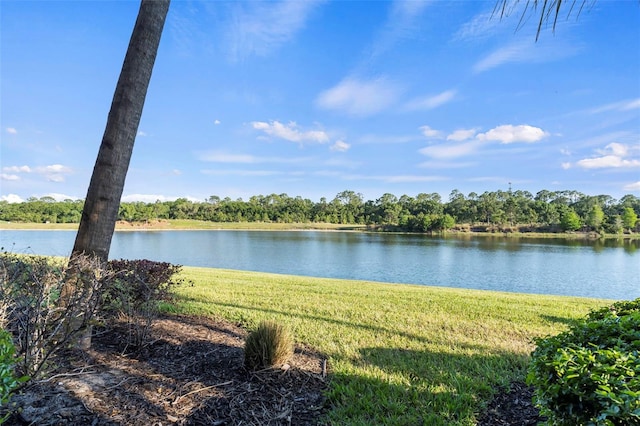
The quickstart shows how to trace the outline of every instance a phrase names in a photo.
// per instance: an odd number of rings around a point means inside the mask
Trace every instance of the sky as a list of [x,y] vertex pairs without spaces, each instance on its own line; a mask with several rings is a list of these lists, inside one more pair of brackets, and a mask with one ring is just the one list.
[[[285,194],[319,201],[349,189],[372,201],[387,193],[414,196],[420,193],[439,193],[445,201],[454,189],[466,194],[502,190],[575,190],[590,195],[606,194],[618,199],[627,194],[640,195],[640,5],[636,0],[589,2],[579,14],[566,8],[554,28],[544,26],[536,42],[537,15],[522,15],[524,2],[509,6],[503,18],[493,13],[496,1],[173,1],[168,14],[130,164],[122,200],[151,202],[185,198],[201,202],[212,196],[248,199],[253,195]],[[0,1],[0,199],[14,202],[46,196],[62,199],[84,199],[106,123],[107,115],[140,3],[136,1]]]

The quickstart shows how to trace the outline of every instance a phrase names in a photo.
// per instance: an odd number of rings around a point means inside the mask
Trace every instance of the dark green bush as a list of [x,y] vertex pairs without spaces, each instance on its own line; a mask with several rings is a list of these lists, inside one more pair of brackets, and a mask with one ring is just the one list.
[[534,386],[534,401],[543,415],[548,416],[548,425],[640,425],[640,298],[633,301],[618,302],[608,307],[593,311],[583,320],[576,322],[567,331],[555,336],[536,340],[537,347],[533,352],[526,383]]
[[245,366],[251,370],[281,366],[287,362],[293,353],[293,338],[285,327],[273,321],[264,321],[259,324],[258,328],[248,335],[245,342]]
[[[0,407],[8,403],[12,392],[22,383],[28,380],[28,377],[16,377],[14,370],[15,361],[15,347],[10,333],[3,329],[0,329]],[[0,425],[8,418],[9,414],[6,415],[0,418]]]

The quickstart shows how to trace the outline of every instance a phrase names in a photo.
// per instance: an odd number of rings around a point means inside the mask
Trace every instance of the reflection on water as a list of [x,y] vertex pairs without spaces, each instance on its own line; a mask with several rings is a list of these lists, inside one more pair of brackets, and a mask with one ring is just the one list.
[[[587,240],[548,238],[522,238],[498,236],[473,237],[466,235],[445,238],[411,234],[393,234],[345,232],[294,231],[143,231],[115,233],[111,250],[111,258],[145,258],[177,264],[324,277],[381,281],[530,293],[553,294],[622,299],[640,298],[640,240],[623,239]],[[67,256],[71,249],[76,232],[52,231],[0,231],[0,245],[11,251]]]

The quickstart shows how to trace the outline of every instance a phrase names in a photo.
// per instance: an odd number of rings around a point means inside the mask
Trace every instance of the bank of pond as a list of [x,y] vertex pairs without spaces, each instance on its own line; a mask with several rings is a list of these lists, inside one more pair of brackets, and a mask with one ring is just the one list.
[[610,303],[604,300],[378,283],[365,281],[328,279],[217,269],[185,267],[181,276],[194,284],[175,288],[179,299],[171,311],[175,313],[221,317],[250,329],[266,319],[286,325],[293,333],[297,341],[311,346],[327,357],[330,376],[327,421],[330,425],[384,424],[475,425],[493,395],[513,382],[524,380],[534,338],[560,332],[573,320],[584,316],[589,310]]
[[[157,231],[115,232],[109,256],[113,259],[147,259],[185,265],[322,277],[506,291],[520,293],[533,293],[620,299],[640,297],[640,287],[637,280],[640,273],[640,239],[597,239],[519,238],[496,235],[483,237],[436,235],[305,230],[264,232],[255,230]],[[0,247],[13,252],[61,256],[69,256],[75,237],[73,230],[59,232],[4,230],[0,232]]]

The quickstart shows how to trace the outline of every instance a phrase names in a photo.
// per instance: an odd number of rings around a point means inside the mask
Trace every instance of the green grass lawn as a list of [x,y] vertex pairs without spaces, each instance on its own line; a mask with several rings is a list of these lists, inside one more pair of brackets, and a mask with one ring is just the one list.
[[498,387],[523,379],[534,337],[557,333],[565,328],[568,321],[585,315],[591,308],[603,305],[607,301],[579,298],[557,297],[315,278],[215,269],[183,267],[182,277],[193,281],[193,286],[181,286],[176,289],[179,298],[175,309],[178,313],[217,316],[253,328],[262,320],[269,319],[288,325],[298,342],[311,345],[328,357],[331,379],[328,397],[331,408],[327,421],[332,424],[349,425],[474,425],[477,417]]

